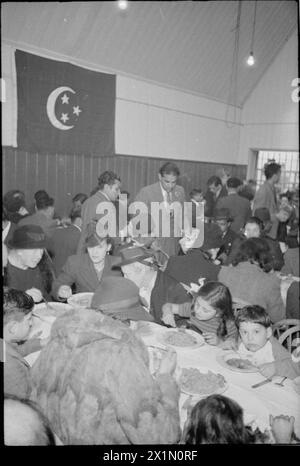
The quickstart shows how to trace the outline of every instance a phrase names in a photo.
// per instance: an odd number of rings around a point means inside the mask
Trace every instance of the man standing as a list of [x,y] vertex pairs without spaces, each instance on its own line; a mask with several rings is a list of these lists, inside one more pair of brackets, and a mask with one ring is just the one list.
[[231,225],[231,229],[238,234],[244,226],[246,222],[251,215],[251,209],[250,202],[247,198],[241,197],[238,193],[238,188],[243,184],[238,178],[232,177],[227,180],[228,195],[219,199],[217,202],[217,209],[229,209],[229,213],[233,220]]
[[281,165],[274,162],[265,165],[264,173],[266,178],[264,183],[258,190],[255,195],[253,203],[253,212],[257,209],[263,207],[269,209],[269,211],[273,225],[272,224],[272,229],[269,233],[269,237],[276,238],[277,234],[279,216],[278,212],[278,205],[276,193],[275,189],[275,185],[279,182],[281,174]]
[[205,210],[205,217],[207,217],[211,218],[214,216],[214,212],[218,199],[222,197],[227,196],[227,191],[226,187],[222,185],[222,181],[219,177],[214,175],[215,176],[212,176],[208,179],[207,184],[208,189],[205,196],[206,203]]
[[[179,238],[181,237],[183,225],[183,216],[177,216],[172,208],[172,203],[180,203],[183,209],[184,205],[185,197],[184,187],[177,185],[177,180],[180,174],[178,167],[173,162],[167,162],[160,168],[158,176],[159,181],[153,184],[142,188],[135,198],[135,202],[142,202],[147,206],[149,214],[151,211],[151,204],[155,202],[158,203],[163,203],[164,213],[169,215],[162,217],[169,220],[170,231],[170,235],[164,237],[163,232],[163,226],[161,220],[157,226],[158,237],[156,241],[158,247],[169,256],[177,255],[180,249],[179,242]],[[164,256],[159,259],[165,261],[167,257]],[[157,222],[152,218],[154,225]]]
[[[98,190],[90,197],[83,203],[81,212],[82,222],[82,229],[80,238],[77,249],[77,254],[81,254],[85,252],[84,249],[85,239],[88,233],[88,224],[92,222],[96,222],[102,215],[97,214],[96,211],[99,204],[103,202],[107,203],[108,202],[114,204],[118,197],[120,193],[121,182],[119,177],[115,173],[111,171],[106,171],[98,177]],[[113,222],[117,219],[112,219]]]

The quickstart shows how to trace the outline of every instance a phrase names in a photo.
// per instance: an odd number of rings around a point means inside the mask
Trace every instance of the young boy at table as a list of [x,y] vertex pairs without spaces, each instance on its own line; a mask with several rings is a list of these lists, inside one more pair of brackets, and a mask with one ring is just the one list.
[[34,305],[34,299],[23,291],[5,287],[3,299],[3,334],[5,343],[4,366],[4,392],[8,394],[17,396],[23,398],[29,398],[31,391],[30,367],[24,358],[26,355],[39,350],[47,343],[48,339],[43,339],[35,338],[27,340],[32,324],[32,312]]
[[291,354],[272,336],[271,320],[265,309],[257,305],[249,305],[238,311],[235,321],[239,331],[240,339],[238,343],[238,352],[240,356],[251,361],[265,377],[272,377],[276,375],[293,379],[300,375],[300,365],[292,360]]

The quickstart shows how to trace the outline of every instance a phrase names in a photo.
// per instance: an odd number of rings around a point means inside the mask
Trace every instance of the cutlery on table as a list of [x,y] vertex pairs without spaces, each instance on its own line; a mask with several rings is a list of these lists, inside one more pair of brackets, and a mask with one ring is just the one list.
[[263,381],[256,384],[252,385],[252,388],[257,388],[265,384],[272,382],[272,378],[268,378],[264,380]]
[[284,381],[288,378],[286,377],[282,377],[284,378],[280,381],[282,382],[275,382],[275,384],[280,386],[284,386]]

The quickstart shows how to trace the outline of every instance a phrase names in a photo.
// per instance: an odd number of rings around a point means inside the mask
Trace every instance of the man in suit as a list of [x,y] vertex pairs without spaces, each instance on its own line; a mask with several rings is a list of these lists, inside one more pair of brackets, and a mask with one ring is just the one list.
[[218,200],[223,197],[227,195],[227,191],[226,186],[223,186],[222,183],[221,179],[217,176],[213,176],[208,179],[207,184],[208,189],[205,195],[206,204],[205,209],[205,216],[211,219],[214,215],[214,211]]
[[[142,188],[135,198],[135,202],[142,202],[147,208],[152,217],[152,221],[156,228],[157,246],[169,256],[177,255],[180,248],[179,243],[179,239],[182,235],[183,223],[183,215],[177,215],[175,209],[181,205],[182,209],[184,206],[185,196],[184,187],[177,185],[177,181],[180,174],[178,167],[173,162],[167,162],[160,168],[158,176],[159,181],[155,183]],[[159,220],[153,218],[153,214],[155,207],[155,203],[160,203],[162,210],[159,214]],[[163,230],[165,226],[164,221],[168,223],[170,234],[165,234]],[[163,262],[167,259],[163,254],[159,259]]]
[[232,177],[227,180],[228,195],[224,197],[218,199],[217,204],[217,208],[220,209],[224,208],[229,209],[229,213],[232,218],[231,230],[237,233],[243,228],[246,222],[251,215],[251,207],[250,202],[247,198],[241,197],[238,193],[238,188],[243,184],[238,178]]
[[281,174],[281,165],[276,163],[271,162],[265,166],[264,172],[266,179],[264,183],[258,190],[255,195],[253,203],[253,213],[259,208],[267,208],[270,213],[272,224],[272,228],[269,234],[269,236],[275,239],[277,237],[278,221],[281,221],[281,216],[279,213],[279,208],[275,189],[275,185],[279,182]]
[[215,221],[221,231],[222,237],[222,244],[218,253],[217,258],[223,265],[226,262],[232,248],[233,242],[238,238],[238,234],[234,232],[231,228],[232,222],[232,218],[229,209],[225,208],[215,209]]
[[[88,226],[91,222],[99,220],[105,213],[102,215],[97,214],[96,211],[99,204],[104,203],[112,203],[113,207],[112,212],[116,212],[114,204],[119,197],[121,184],[120,178],[113,172],[109,171],[106,171],[100,175],[98,179],[98,190],[83,203],[81,212],[82,222],[82,229],[80,238],[77,249],[77,254],[82,254],[85,252],[84,247],[85,240],[88,234]],[[111,220],[114,222],[115,218]]]
[[52,245],[51,250],[53,253],[53,263],[55,271],[56,276],[58,276],[68,257],[76,254],[77,248],[81,233],[81,227],[82,223],[81,214],[79,210],[72,211],[70,216],[71,224],[66,227],[61,226],[56,228],[52,237]]
[[25,216],[19,221],[18,226],[31,225],[37,225],[41,227],[45,234],[50,246],[50,241],[58,224],[57,220],[53,218],[54,214],[54,199],[52,198],[44,191],[42,195],[37,198],[36,203],[36,212],[31,215]]

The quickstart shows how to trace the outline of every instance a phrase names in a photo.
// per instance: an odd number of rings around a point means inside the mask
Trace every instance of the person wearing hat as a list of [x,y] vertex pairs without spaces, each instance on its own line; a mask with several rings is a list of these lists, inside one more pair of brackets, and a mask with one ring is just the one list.
[[86,250],[85,254],[77,255],[73,255],[68,258],[60,273],[53,283],[52,288],[52,296],[57,300],[67,300],[72,294],[72,287],[75,287],[76,292],[94,292],[99,285],[100,281],[106,276],[111,275],[120,275],[119,271],[112,270],[112,266],[116,259],[108,254],[111,248],[111,241],[109,237],[99,237],[95,230],[95,224],[90,224],[89,229],[89,233],[85,241],[85,246]]
[[215,209],[215,215],[214,219],[216,224],[217,224],[221,231],[222,239],[222,244],[219,251],[218,250],[217,258],[222,264],[226,262],[228,256],[229,256],[233,243],[238,236],[238,234],[234,232],[231,228],[232,222],[232,218],[229,209],[225,208]]
[[14,189],[9,191],[4,195],[3,200],[3,205],[7,211],[8,220],[15,224],[17,224],[23,218],[29,215],[29,213],[26,207],[25,195],[22,191]]
[[228,195],[224,197],[218,199],[216,207],[218,209],[224,208],[228,209],[232,219],[231,229],[238,234],[242,228],[247,220],[251,215],[251,208],[250,201],[239,195],[238,192],[239,187],[242,185],[242,181],[236,177],[232,177],[227,180]]
[[50,240],[58,224],[57,220],[53,219],[54,213],[54,199],[48,196],[48,194],[44,191],[40,191],[38,196],[36,198],[36,212],[31,215],[27,216],[21,220],[20,219],[19,225],[36,225],[40,226],[43,230],[47,238],[49,239],[47,247],[51,250],[51,244]]
[[91,308],[100,311],[104,314],[119,320],[124,321],[134,320],[135,321],[141,320],[148,321],[152,321],[154,320],[151,314],[145,310],[141,303],[139,295],[139,288],[129,279],[122,277],[114,277],[104,277],[97,289],[96,289],[92,299]]
[[48,299],[51,288],[54,272],[52,262],[45,250],[47,243],[45,234],[40,226],[36,225],[23,225],[16,228],[11,239],[6,243],[9,249],[8,254],[8,260],[6,272],[4,278],[5,285],[20,290],[25,291],[32,296],[36,303],[41,301],[43,297]]

